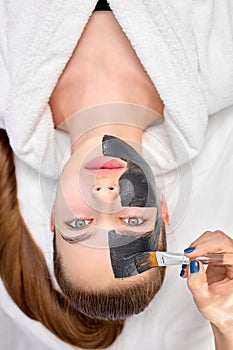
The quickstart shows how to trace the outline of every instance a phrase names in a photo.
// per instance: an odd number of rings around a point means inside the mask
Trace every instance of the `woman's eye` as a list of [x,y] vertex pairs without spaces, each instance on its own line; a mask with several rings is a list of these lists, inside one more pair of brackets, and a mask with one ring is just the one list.
[[92,220],[88,219],[76,219],[67,223],[71,228],[77,229],[81,229],[85,228],[90,224]]
[[122,219],[124,223],[125,222],[127,225],[132,226],[136,226],[140,225],[144,223],[144,220],[140,218],[136,217],[128,217],[130,218],[126,218]]

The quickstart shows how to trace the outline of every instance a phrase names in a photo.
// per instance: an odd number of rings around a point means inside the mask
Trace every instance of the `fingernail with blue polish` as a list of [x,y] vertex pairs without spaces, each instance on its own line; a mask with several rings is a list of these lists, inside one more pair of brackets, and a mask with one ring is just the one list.
[[185,249],[184,248],[184,253],[190,253],[194,251],[195,249],[195,247],[190,247]]
[[198,261],[196,260],[192,260],[190,263],[190,271],[191,273],[195,273],[199,271],[200,266]]
[[186,269],[187,268],[187,264],[182,264],[182,269]]
[[180,277],[184,277],[183,276],[185,272],[185,270],[183,268],[180,273]]

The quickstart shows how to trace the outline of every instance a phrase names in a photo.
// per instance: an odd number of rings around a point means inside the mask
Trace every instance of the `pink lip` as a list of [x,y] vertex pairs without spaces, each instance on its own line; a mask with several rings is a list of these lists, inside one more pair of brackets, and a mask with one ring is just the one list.
[[96,176],[103,176],[116,174],[120,172],[120,170],[121,172],[123,168],[115,168],[111,169],[101,169],[95,170],[97,169],[91,170],[90,168],[90,171],[92,171],[96,173]]
[[92,170],[98,170],[98,173],[103,173],[107,174],[108,173],[112,173],[112,171],[118,171],[126,167],[126,166],[125,162],[122,161],[115,158],[105,157],[97,157],[87,162],[84,166],[85,169]]

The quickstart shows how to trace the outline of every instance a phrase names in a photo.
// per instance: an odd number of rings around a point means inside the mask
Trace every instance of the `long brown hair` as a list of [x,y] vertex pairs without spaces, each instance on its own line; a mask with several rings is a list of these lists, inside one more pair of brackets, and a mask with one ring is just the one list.
[[17,198],[17,188],[13,156],[9,141],[5,131],[0,130],[0,236],[0,273],[6,289],[14,301],[23,312],[32,319],[39,321],[48,329],[62,340],[76,346],[87,349],[105,348],[111,345],[123,329],[124,324],[124,320],[102,320],[89,317],[73,308],[66,298],[60,293],[54,289],[49,273],[44,256],[42,252],[34,241],[20,214],[19,206]]

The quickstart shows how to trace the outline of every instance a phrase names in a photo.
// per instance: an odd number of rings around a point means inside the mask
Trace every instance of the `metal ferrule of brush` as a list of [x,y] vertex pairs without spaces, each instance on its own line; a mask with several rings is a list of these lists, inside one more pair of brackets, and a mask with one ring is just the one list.
[[156,256],[158,263],[159,266],[178,265],[185,264],[189,264],[189,258],[185,256],[185,255],[181,253],[163,252],[156,251]]

